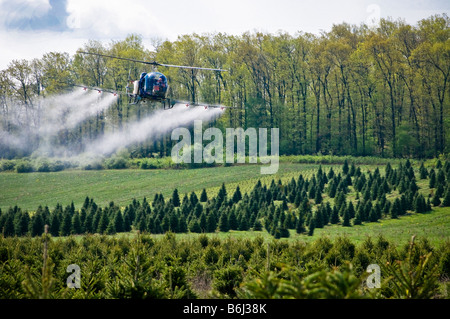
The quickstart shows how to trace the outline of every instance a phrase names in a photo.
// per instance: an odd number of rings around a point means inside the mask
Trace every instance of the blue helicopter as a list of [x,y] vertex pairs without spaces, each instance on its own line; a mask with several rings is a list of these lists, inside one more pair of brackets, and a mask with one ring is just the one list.
[[[181,101],[170,99],[167,95],[169,89],[168,78],[161,72],[154,71],[149,73],[145,72],[141,73],[139,80],[131,81],[126,85],[126,94],[129,98],[130,104],[137,104],[142,101],[149,101],[162,102],[164,109],[169,109],[178,103],[184,103],[187,107],[192,106],[197,106],[202,105],[206,108],[211,107],[216,107],[225,108],[225,106],[217,105],[207,105]],[[210,71],[223,72],[228,70],[221,69],[187,66],[172,65],[159,63],[154,61],[152,62],[138,60],[127,58],[108,55],[90,52],[77,52],[79,53],[129,61],[155,66],[170,67],[197,70],[206,70]],[[95,88],[85,87],[84,88],[97,90],[99,93],[103,91],[112,93],[116,95],[121,93],[115,91]],[[133,84],[132,92],[130,89],[129,83]]]

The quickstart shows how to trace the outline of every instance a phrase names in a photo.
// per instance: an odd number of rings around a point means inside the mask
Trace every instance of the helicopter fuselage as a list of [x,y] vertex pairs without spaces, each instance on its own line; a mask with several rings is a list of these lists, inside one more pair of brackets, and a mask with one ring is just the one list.
[[169,88],[167,77],[163,74],[159,72],[155,72],[147,73],[143,72],[141,75],[139,80],[133,81],[134,86],[133,88],[133,92],[130,97],[134,98],[134,103],[137,103],[143,100],[147,100],[159,102],[163,102],[165,108],[165,101],[168,100],[169,109],[173,106],[170,101],[166,96]]

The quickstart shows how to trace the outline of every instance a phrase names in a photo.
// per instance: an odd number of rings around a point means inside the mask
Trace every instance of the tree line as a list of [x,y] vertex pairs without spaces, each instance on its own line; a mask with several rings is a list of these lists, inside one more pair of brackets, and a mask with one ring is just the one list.
[[[382,19],[378,27],[357,26],[344,23],[333,26],[331,30],[317,35],[302,32],[292,35],[282,32],[275,34],[247,32],[239,36],[223,34],[184,35],[173,41],[154,41],[154,52],[145,49],[140,35],[131,35],[122,41],[113,41],[107,45],[91,40],[81,50],[143,60],[155,60],[162,63],[211,67],[230,70],[220,73],[159,67],[169,78],[171,94],[174,98],[233,106],[214,125],[220,128],[231,127],[280,127],[280,154],[322,154],[432,157],[449,151],[448,122],[450,58],[449,17],[445,14],[428,17],[411,26],[402,20],[395,21]],[[1,129],[12,134],[27,125],[29,130],[37,130],[40,118],[18,124],[9,120],[12,114],[21,114],[13,118],[25,119],[32,110],[39,110],[38,97],[61,93],[71,88],[70,84],[82,84],[124,91],[128,79],[137,79],[144,68],[136,63],[80,54],[70,55],[66,53],[51,52],[36,60],[12,60],[7,69],[0,72]],[[54,145],[81,144],[107,132],[120,129],[151,111],[156,105],[130,106],[123,96],[112,107],[95,115],[75,128],[62,132],[55,137]],[[170,136],[160,136],[154,140],[134,145],[129,149],[132,156],[170,155],[171,145]],[[40,141],[29,140],[29,150],[20,152],[9,146],[2,145],[1,153],[4,158],[31,154]]]
[[[168,200],[161,193],[157,193],[151,202],[144,198],[141,202],[135,199],[122,209],[111,201],[106,207],[100,207],[93,199],[87,196],[81,208],[77,211],[73,203],[64,207],[59,203],[51,212],[48,206],[40,206],[32,215],[16,206],[0,213],[0,226],[3,236],[41,236],[45,225],[49,225],[49,233],[53,236],[66,236],[74,234],[115,234],[134,230],[142,233],[163,234],[168,232],[177,233],[204,233],[227,232],[231,230],[249,231],[266,231],[276,238],[289,237],[292,229],[299,234],[312,236],[315,229],[337,224],[348,227],[370,222],[376,222],[384,218],[398,218],[410,211],[424,213],[438,206],[450,206],[450,162],[437,162],[436,168],[425,168],[423,163],[418,170],[419,178],[428,180],[431,191],[427,196],[420,192],[412,164],[408,160],[395,169],[387,162],[383,176],[378,167],[372,172],[363,173],[360,168],[345,161],[340,172],[335,172],[332,166],[326,173],[321,167],[308,179],[301,174],[296,178],[284,183],[273,179],[269,185],[263,185],[259,179],[250,192],[242,193],[238,185],[233,192],[229,192],[223,183],[216,196],[209,198],[204,188],[199,196],[194,192],[180,196],[176,187]],[[390,200],[386,197],[395,190],[397,194]],[[353,198],[348,198],[349,191],[356,193]]]

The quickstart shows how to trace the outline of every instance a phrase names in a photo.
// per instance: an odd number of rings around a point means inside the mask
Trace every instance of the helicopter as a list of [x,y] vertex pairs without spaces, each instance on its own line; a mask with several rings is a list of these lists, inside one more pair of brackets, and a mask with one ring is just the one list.
[[[129,81],[126,87],[126,94],[129,98],[129,102],[132,106],[144,101],[162,102],[164,109],[171,109],[176,103],[184,103],[186,107],[203,105],[206,109],[209,107],[219,107],[224,110],[225,106],[219,105],[207,105],[175,100],[168,97],[169,84],[167,77],[162,73],[155,70],[151,72],[141,72],[139,80],[129,80]],[[99,56],[109,58],[122,60],[151,65],[155,67],[159,66],[197,70],[203,70],[221,72],[225,72],[229,70],[221,69],[200,67],[163,64],[155,61],[151,62],[97,53],[80,51],[77,53]],[[94,88],[85,86],[77,85],[86,89],[97,90],[99,93],[108,92],[115,95],[123,93],[107,89]],[[132,91],[130,91],[130,82],[133,86]]]

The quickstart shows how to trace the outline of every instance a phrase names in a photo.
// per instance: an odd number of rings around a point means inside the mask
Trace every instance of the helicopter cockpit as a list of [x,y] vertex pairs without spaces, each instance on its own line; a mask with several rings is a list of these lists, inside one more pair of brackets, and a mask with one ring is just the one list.
[[153,72],[149,73],[142,73],[139,82],[140,96],[144,98],[149,98],[160,97],[164,98],[166,94],[168,88],[168,84],[167,79],[165,75],[159,72]]

